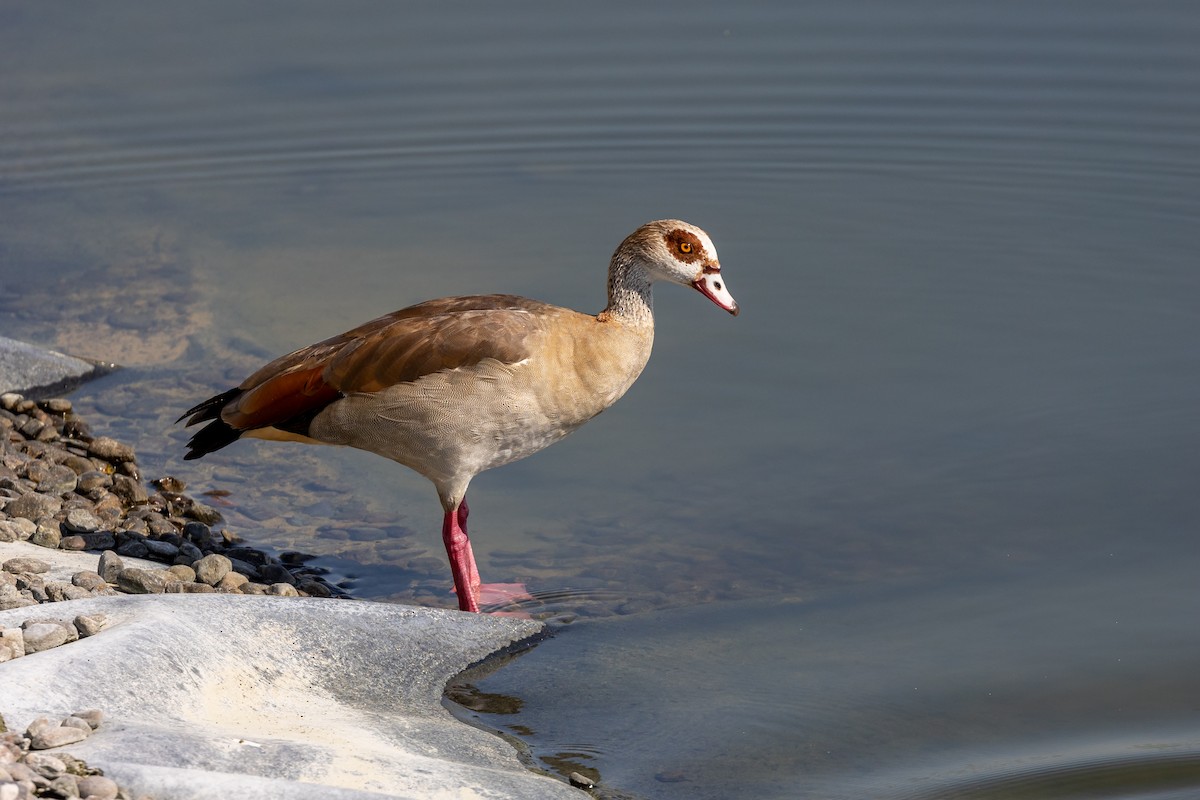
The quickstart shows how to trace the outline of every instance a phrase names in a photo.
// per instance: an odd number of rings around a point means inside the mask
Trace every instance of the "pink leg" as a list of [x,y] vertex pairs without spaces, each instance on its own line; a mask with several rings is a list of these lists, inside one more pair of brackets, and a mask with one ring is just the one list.
[[474,612],[479,612],[478,598],[480,579],[466,529],[466,520],[469,512],[464,501],[458,508],[446,512],[443,525],[443,537],[451,567],[460,610]]

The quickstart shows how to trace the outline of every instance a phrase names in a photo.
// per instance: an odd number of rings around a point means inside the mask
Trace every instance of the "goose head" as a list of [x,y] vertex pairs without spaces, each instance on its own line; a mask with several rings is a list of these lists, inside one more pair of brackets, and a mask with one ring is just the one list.
[[716,305],[734,315],[739,314],[739,308],[722,278],[716,250],[707,232],[682,220],[656,220],[645,224],[627,238],[618,249],[614,260],[630,259],[639,262],[651,280],[663,280],[694,288],[710,299]]

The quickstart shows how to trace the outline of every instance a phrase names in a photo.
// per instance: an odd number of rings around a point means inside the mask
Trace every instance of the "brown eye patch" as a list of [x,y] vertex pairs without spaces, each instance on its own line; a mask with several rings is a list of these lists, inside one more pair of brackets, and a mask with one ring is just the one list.
[[690,263],[703,260],[705,257],[704,248],[698,237],[693,233],[680,229],[674,229],[667,233],[664,237],[668,249],[680,260],[686,263]]

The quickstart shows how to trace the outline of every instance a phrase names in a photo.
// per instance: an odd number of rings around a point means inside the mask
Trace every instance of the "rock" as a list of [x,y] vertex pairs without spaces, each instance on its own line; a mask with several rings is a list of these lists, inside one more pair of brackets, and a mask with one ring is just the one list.
[[118,796],[119,789],[117,784],[109,778],[99,775],[88,775],[78,779],[78,790],[81,797],[97,800],[115,800]]
[[88,737],[88,733],[77,728],[56,726],[42,729],[30,737],[30,748],[36,750],[46,750],[79,742]]
[[51,549],[56,549],[60,546],[62,536],[59,528],[43,524],[39,524],[36,530],[29,541],[34,544]]
[[186,515],[202,523],[210,525],[220,522],[223,518],[219,511],[207,505],[197,502],[193,502]]
[[186,583],[195,582],[197,577],[194,569],[188,565],[182,564],[176,564],[168,567],[167,572],[174,576],[176,580]]
[[9,519],[7,520],[0,520],[0,542],[10,542],[28,540],[32,534],[36,529],[36,524],[27,519]]
[[203,557],[192,564],[197,580],[210,585],[217,586],[230,572],[232,568],[232,562],[228,557],[215,553]]
[[165,592],[170,593],[183,593],[187,594],[200,593],[215,593],[218,589],[207,584],[198,582],[170,581],[166,584]]
[[77,485],[78,477],[74,471],[64,465],[56,464],[49,468],[38,485],[38,491],[43,494],[52,495],[63,495],[75,491]]
[[24,634],[21,628],[9,628],[0,630],[0,646],[6,647],[13,658],[24,656],[26,653],[24,642]]
[[40,574],[48,572],[51,567],[47,562],[31,557],[17,557],[6,560],[3,565],[3,570],[12,573],[23,573]]
[[57,623],[49,622],[31,623],[27,623],[22,626],[23,632],[25,651],[27,655],[51,649],[66,643],[71,638],[66,627]]
[[570,784],[576,788],[591,789],[595,787],[595,782],[590,778],[578,772],[572,772],[568,777]]
[[276,583],[283,582],[295,585],[299,582],[294,575],[284,566],[277,564],[264,564],[259,570],[262,581],[266,583]]
[[9,517],[30,519],[34,521],[55,515],[60,511],[62,503],[59,498],[34,492],[30,492],[9,502],[5,509]]
[[105,490],[113,486],[113,477],[102,471],[91,469],[79,475],[76,490],[85,495]]
[[60,602],[66,600],[73,600],[86,598],[91,596],[91,592],[87,590],[71,584],[59,581],[50,581],[45,584],[45,590],[50,601],[55,602]]
[[108,623],[108,617],[102,613],[94,613],[96,614],[78,615],[74,618],[73,623],[80,637],[85,637],[94,635],[98,633],[106,627]]
[[329,598],[333,596],[333,592],[329,586],[323,582],[312,580],[301,581],[297,588],[301,591],[310,596],[316,597]]
[[52,780],[47,790],[50,796],[71,799],[80,797],[76,777],[69,774],[65,774]]
[[217,583],[216,587],[219,591],[236,592],[240,591],[241,586],[245,585],[249,579],[243,574],[232,571],[228,573]]
[[116,546],[116,539],[113,533],[106,531],[99,531],[94,533],[88,534],[82,536],[86,544],[86,549],[91,550],[113,550]]
[[[97,729],[103,721],[104,714],[101,709],[93,708],[77,712],[73,716],[82,719],[87,722],[93,730]],[[103,613],[97,616],[104,616]]]
[[118,573],[115,584],[120,590],[134,594],[150,594],[163,592],[166,581],[165,571],[151,570],[126,567]]
[[145,547],[152,558],[159,560],[173,560],[179,553],[179,547],[167,541],[152,539],[146,539],[142,543]]
[[71,583],[76,586],[89,591],[93,591],[106,585],[107,582],[96,572],[88,570],[84,570],[75,573],[72,577]]
[[112,492],[131,505],[138,505],[148,503],[148,493],[140,483],[128,476],[116,475],[113,479]]
[[90,511],[80,508],[72,508],[67,513],[63,523],[64,527],[72,533],[91,533],[99,530],[102,526],[101,521]]
[[111,550],[107,550],[100,555],[97,569],[97,573],[108,583],[112,584],[116,582],[117,575],[124,569],[124,565],[123,561],[116,553]]
[[92,455],[107,461],[118,463],[136,461],[132,448],[109,437],[101,436],[93,439],[88,446],[88,452]]
[[297,589],[289,583],[283,582],[276,582],[267,587],[266,594],[278,596],[287,596],[294,597],[299,596]]
[[90,734],[93,728],[87,721],[76,716],[72,715],[64,718],[60,723],[60,726],[65,727],[76,727]]
[[79,535],[70,535],[61,538],[59,545],[59,549],[70,551],[81,551],[87,549],[88,544],[84,537]]
[[185,524],[182,530],[182,535],[195,544],[201,546],[211,546],[212,542],[212,535],[210,526],[201,522],[196,521],[192,521]]

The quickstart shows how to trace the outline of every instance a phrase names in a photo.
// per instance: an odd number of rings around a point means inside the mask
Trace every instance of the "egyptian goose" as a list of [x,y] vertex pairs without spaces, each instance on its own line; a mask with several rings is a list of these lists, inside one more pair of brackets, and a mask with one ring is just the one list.
[[405,308],[272,361],[237,386],[186,411],[187,425],[209,422],[190,439],[185,459],[195,459],[222,448],[241,437],[346,445],[376,453],[415,470],[434,483],[444,509],[443,536],[461,610],[479,611],[480,581],[467,532],[466,488],[476,474],[533,454],[562,438],[617,401],[639,376],[650,355],[653,337],[652,283],[658,279],[693,287],[734,316],[739,308],[722,280],[716,250],[705,231],[679,220],[658,220],[643,225],[622,242],[610,261],[607,308],[593,316],[512,295],[486,295],[436,299]]

